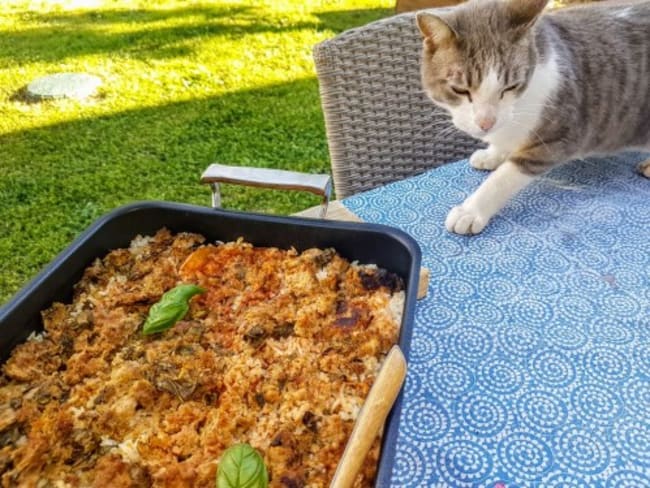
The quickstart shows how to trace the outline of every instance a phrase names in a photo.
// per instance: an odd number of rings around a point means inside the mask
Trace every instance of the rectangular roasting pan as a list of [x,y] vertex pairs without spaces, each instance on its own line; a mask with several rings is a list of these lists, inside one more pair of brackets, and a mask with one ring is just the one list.
[[[299,251],[312,247],[333,247],[345,258],[365,264],[373,263],[401,276],[405,283],[405,306],[399,344],[408,361],[410,347],[421,257],[420,248],[414,239],[404,232],[384,225],[263,215],[175,203],[144,201],[121,207],[98,219],[61,253],[38,275],[0,309],[0,360],[4,362],[14,347],[25,340],[31,332],[43,330],[40,312],[56,301],[71,302],[73,285],[80,280],[84,270],[95,258],[102,257],[112,250],[127,246],[136,235],[151,235],[164,226],[174,232],[191,232],[203,234],[209,242],[234,240],[241,237],[254,245],[286,248],[294,247]],[[395,460],[398,425],[403,393],[400,393],[384,428],[381,452],[375,487],[389,486]]]

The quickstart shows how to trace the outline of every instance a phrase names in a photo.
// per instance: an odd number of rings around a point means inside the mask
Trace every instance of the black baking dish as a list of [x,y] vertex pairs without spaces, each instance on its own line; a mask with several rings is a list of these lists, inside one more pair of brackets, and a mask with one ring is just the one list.
[[[159,202],[137,202],[117,209],[99,219],[62,252],[35,278],[0,309],[0,358],[5,361],[14,347],[25,340],[32,332],[43,330],[40,313],[56,301],[70,302],[73,286],[81,277],[84,270],[95,258],[103,256],[113,249],[127,247],[135,236],[152,234],[164,226],[174,232],[193,232],[202,234],[210,241],[228,241],[242,237],[253,245],[286,248],[295,247],[298,251],[313,247],[333,247],[345,258],[367,264],[373,263],[403,277],[406,287],[405,306],[399,344],[408,361],[419,275],[421,254],[418,245],[412,237],[397,229],[383,225],[273,216],[230,211],[183,204]],[[400,394],[385,427],[376,486],[385,486],[389,484],[394,461],[402,394]]]

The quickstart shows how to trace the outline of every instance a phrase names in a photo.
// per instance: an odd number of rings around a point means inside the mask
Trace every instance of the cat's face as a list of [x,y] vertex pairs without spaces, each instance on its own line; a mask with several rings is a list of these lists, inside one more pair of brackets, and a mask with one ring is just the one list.
[[[451,112],[453,122],[458,128],[476,138],[487,140],[492,133],[514,126],[526,107],[518,101],[525,93],[537,62],[531,28],[535,19],[545,4],[546,0],[501,0],[493,1],[480,0],[469,2],[442,16],[422,12],[417,18],[419,27],[424,37],[421,69],[423,89],[436,104]],[[512,10],[523,6],[527,9],[516,11]]]

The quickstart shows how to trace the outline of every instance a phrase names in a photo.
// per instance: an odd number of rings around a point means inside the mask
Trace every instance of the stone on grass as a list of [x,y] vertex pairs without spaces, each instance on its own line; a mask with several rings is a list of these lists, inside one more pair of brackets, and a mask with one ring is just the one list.
[[83,73],[58,73],[51,75],[41,77],[31,82],[26,88],[27,96],[34,99],[41,100],[49,99],[70,98],[81,100],[93,95],[96,93],[97,89],[102,83],[101,79],[95,76]]

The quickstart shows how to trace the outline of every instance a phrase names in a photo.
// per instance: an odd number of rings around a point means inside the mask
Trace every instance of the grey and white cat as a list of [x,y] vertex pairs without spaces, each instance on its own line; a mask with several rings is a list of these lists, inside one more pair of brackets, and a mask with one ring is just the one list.
[[[602,3],[542,13],[548,0],[470,0],[450,10],[434,13],[423,11],[417,15],[417,24],[424,38],[421,68],[423,88],[434,103],[449,111],[453,122],[459,129],[489,144],[487,148],[475,152],[469,159],[472,167],[493,171],[472,195],[448,214],[445,224],[449,231],[461,234],[478,234],[510,198],[552,167],[570,160],[600,154],[610,154],[624,150],[650,150],[650,2]],[[640,166],[641,173],[650,178],[650,159]]]

